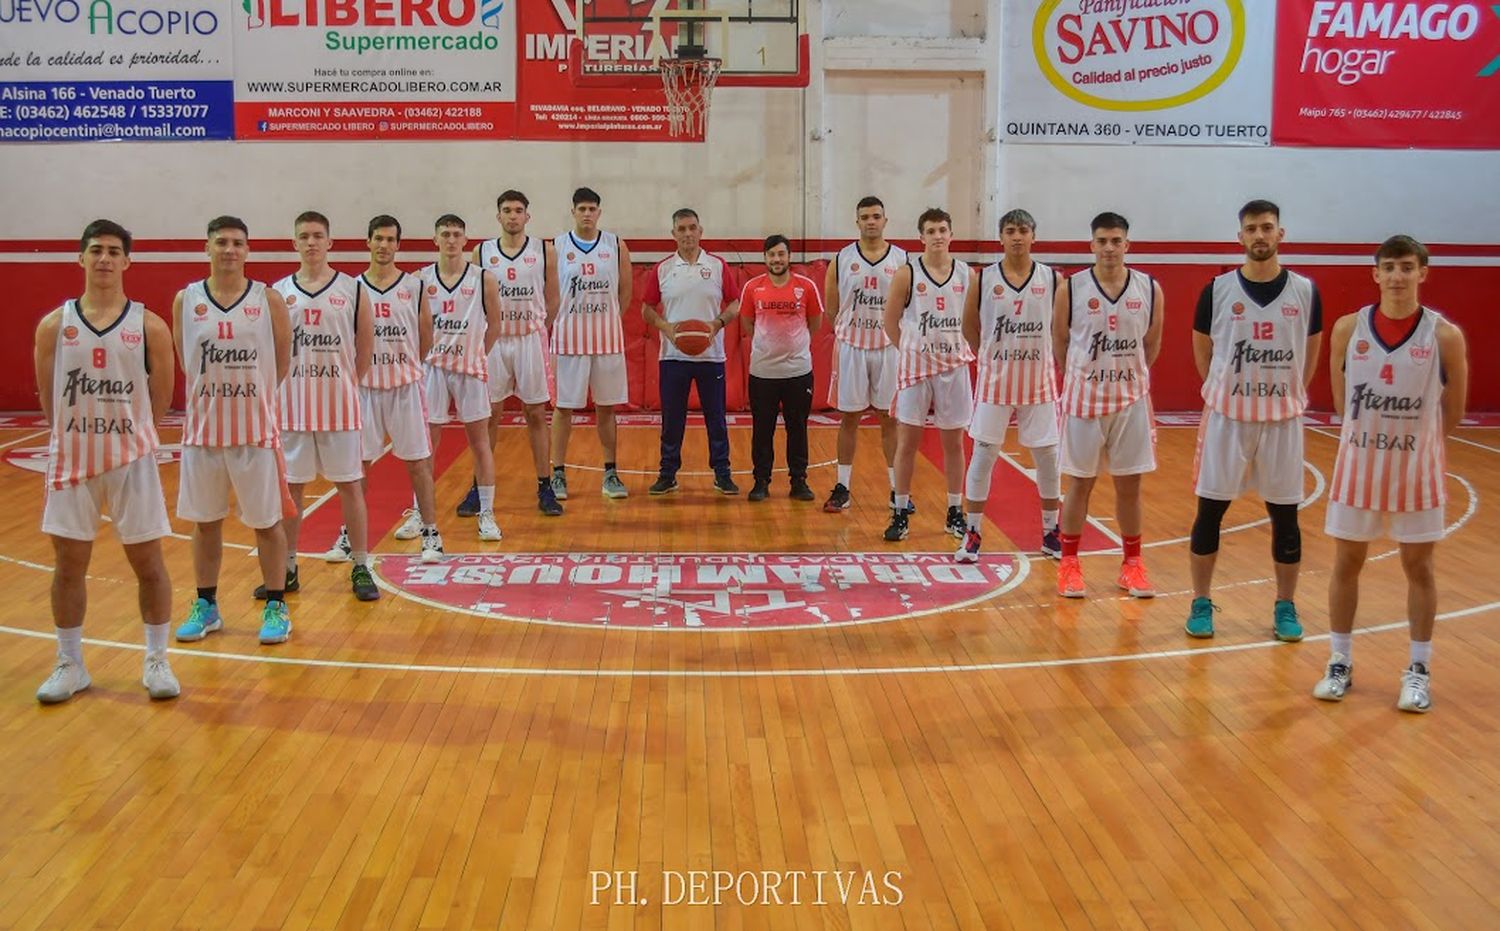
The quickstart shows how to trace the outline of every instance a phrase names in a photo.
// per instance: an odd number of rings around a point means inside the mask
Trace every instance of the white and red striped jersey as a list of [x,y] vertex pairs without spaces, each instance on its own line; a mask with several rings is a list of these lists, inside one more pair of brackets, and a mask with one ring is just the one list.
[[443,280],[436,264],[425,266],[419,273],[433,318],[434,334],[432,348],[425,361],[434,367],[472,376],[488,382],[485,346],[487,323],[482,271],[475,265],[465,263],[463,274],[450,285]]
[[1052,402],[1057,398],[1056,377],[1051,338],[1051,328],[1057,272],[1045,264],[1033,261],[1029,275],[1015,284],[1006,277],[1001,262],[980,270],[979,299],[980,342],[976,383],[976,400],[999,405],[1026,405]]
[[910,260],[907,251],[889,243],[883,256],[872,263],[865,257],[857,241],[845,246],[834,259],[838,297],[835,338],[856,348],[867,349],[880,349],[891,345],[884,329],[884,314],[887,292],[896,272]]
[[264,283],[249,280],[244,293],[228,307],[216,303],[206,281],[197,281],[184,288],[181,313],[181,331],[186,385],[186,405],[182,444],[217,448],[237,446],[272,448],[279,446],[276,400],[277,381],[275,340]]
[[920,257],[912,258],[911,288],[901,322],[898,367],[898,386],[905,388],[922,380],[966,365],[975,358],[962,332],[962,313],[970,278],[970,267],[961,260],[953,259],[951,273],[940,283],[932,277]]
[[284,431],[335,431],[358,430],[362,426],[358,387],[355,335],[359,297],[362,289],[360,280],[336,271],[332,279],[316,292],[309,293],[298,284],[294,273],[273,285],[285,300],[292,326],[292,350],[290,370],[278,390],[279,424]]
[[1154,311],[1154,285],[1150,275],[1128,268],[1126,283],[1118,294],[1110,298],[1098,282],[1091,268],[1070,276],[1069,342],[1064,375],[1063,412],[1077,417],[1098,418],[1119,411],[1149,394],[1149,370],[1146,360],[1145,339]]
[[128,300],[119,317],[105,329],[96,329],[85,318],[77,300],[62,304],[55,352],[52,385],[52,418],[47,479],[51,489],[64,489],[152,454],[159,444],[153,417],[148,381],[145,321],[146,308]]
[[558,236],[554,243],[554,250],[557,257],[560,306],[551,331],[552,351],[559,355],[585,355],[623,353],[624,349],[623,326],[619,301],[621,274],[618,238],[613,233],[600,231],[592,242],[579,241],[571,231]]
[[422,282],[417,278],[402,271],[391,285],[384,290],[377,288],[364,273],[359,278],[369,295],[374,328],[374,342],[371,364],[361,382],[364,387],[390,390],[422,379],[420,347],[420,303]]
[[1309,329],[1313,314],[1315,288],[1310,279],[1288,270],[1286,284],[1278,298],[1263,307],[1247,292],[1239,269],[1217,276],[1212,283],[1213,316],[1210,332],[1214,352],[1201,393],[1208,407],[1235,421],[1281,421],[1301,416],[1306,406],[1307,398],[1303,377]]
[[1445,504],[1445,458],[1442,403],[1443,383],[1437,334],[1440,315],[1425,307],[1413,332],[1398,346],[1385,346],[1374,329],[1373,317],[1378,307],[1361,308],[1342,363],[1345,377],[1345,406],[1329,499],[1348,506],[1370,510],[1399,512],[1428,510]]
[[546,322],[544,241],[529,236],[515,255],[504,253],[498,239],[485,240],[480,246],[480,263],[485,272],[494,275],[498,281],[500,301],[498,337],[518,337],[545,330]]

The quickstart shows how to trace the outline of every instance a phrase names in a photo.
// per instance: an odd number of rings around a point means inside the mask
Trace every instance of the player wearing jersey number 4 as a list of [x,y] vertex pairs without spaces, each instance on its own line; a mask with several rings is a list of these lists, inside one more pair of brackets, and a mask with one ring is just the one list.
[[1325,532],[1337,541],[1329,589],[1330,661],[1312,694],[1319,699],[1338,702],[1352,685],[1352,633],[1359,592],[1359,580],[1370,542],[1386,532],[1397,542],[1406,579],[1410,640],[1409,664],[1402,676],[1397,707],[1418,714],[1430,710],[1430,664],[1437,603],[1434,563],[1435,544],[1445,535],[1445,438],[1463,419],[1469,375],[1464,335],[1456,326],[1420,302],[1419,289],[1428,276],[1428,249],[1407,235],[1389,237],[1377,250],[1373,275],[1381,293],[1379,303],[1343,317],[1334,324],[1330,340],[1330,379],[1335,408],[1343,420],[1329,493]]
[[130,264],[131,234],[114,221],[96,220],[86,227],[81,237],[79,263],[84,270],[84,293],[44,316],[36,331],[34,361],[42,412],[51,426],[42,530],[51,538],[55,558],[50,600],[58,648],[54,669],[35,694],[41,703],[61,703],[92,684],[83,662],[81,638],[87,599],[87,572],[102,513],[107,508],[135,577],[146,642],[143,683],[152,699],[177,698],[180,688],[166,658],[172,591],[159,540],[171,531],[154,456],[159,443],[155,422],[170,406],[174,377],[170,331],[163,320],[126,296],[122,280]]

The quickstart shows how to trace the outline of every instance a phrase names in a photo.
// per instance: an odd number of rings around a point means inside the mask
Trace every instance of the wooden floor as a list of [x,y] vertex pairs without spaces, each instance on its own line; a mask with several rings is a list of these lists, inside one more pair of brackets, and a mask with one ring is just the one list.
[[[1338,706],[1309,697],[1327,659],[1325,498],[1307,506],[1300,606],[1310,637],[1298,646],[1270,643],[1269,535],[1253,500],[1233,506],[1219,568],[1219,638],[1204,643],[1184,637],[1193,430],[1161,430],[1161,469],[1146,480],[1148,564],[1163,595],[1148,603],[1115,596],[1112,554],[1084,559],[1093,598],[1059,604],[1052,562],[1017,556],[1012,590],[949,610],[881,622],[748,630],[564,626],[440,610],[388,587],[378,604],[358,604],[347,594],[347,569],[304,557],[292,642],[273,649],[257,645],[252,536],[231,521],[221,592],[227,631],[171,654],[184,696],[153,705],[139,685],[140,640],[132,577],[109,530],[94,555],[85,651],[94,687],[61,707],[38,707],[32,694],[52,665],[49,546],[40,533],[41,477],[0,464],[0,565],[6,598],[0,617],[0,928],[726,928],[1494,928],[1500,925],[1500,522],[1500,434],[1469,428],[1449,448],[1452,538],[1438,549],[1441,598],[1430,716],[1404,715],[1393,708],[1407,647],[1400,565],[1381,543],[1365,576],[1353,692]],[[522,428],[502,431],[499,506],[505,542],[479,545],[452,509],[468,484],[467,455],[450,456],[438,487],[448,552],[949,552],[939,468],[919,460],[912,537],[902,546],[883,544],[885,482],[873,428],[865,429],[852,510],[838,516],[786,499],[784,478],[764,505],[712,495],[707,476],[683,474],[680,495],[648,499],[646,474],[631,474],[628,502],[601,500],[595,472],[576,470],[566,517],[546,520],[535,511]],[[655,463],[656,430],[622,428],[620,465],[647,473]],[[166,541],[179,620],[192,597],[189,543]],[[812,481],[821,498],[833,483],[834,430],[814,429]],[[1307,437],[1310,474],[1331,471],[1332,430]],[[378,553],[406,553],[388,506],[376,524]],[[578,428],[570,460],[597,463],[593,429]],[[704,470],[703,430],[690,429],[686,471]],[[599,872],[636,873],[634,889],[599,891]],[[9,451],[43,443],[32,428],[0,432]],[[1031,550],[990,525],[987,550]],[[749,465],[749,430],[734,429],[734,463]],[[1094,502],[1103,535],[1113,503],[1104,487]],[[1010,477],[997,483],[997,497],[1033,493]],[[312,518],[304,551],[328,544]],[[710,905],[720,875],[739,883]],[[177,465],[161,469],[173,503]]]

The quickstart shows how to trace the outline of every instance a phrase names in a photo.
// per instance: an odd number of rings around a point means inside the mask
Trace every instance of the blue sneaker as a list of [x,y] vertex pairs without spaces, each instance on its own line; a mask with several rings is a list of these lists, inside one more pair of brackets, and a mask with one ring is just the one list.
[[1303,630],[1294,603],[1288,600],[1279,600],[1275,602],[1273,627],[1275,639],[1286,642],[1297,642],[1303,640]]
[[203,598],[197,598],[192,605],[188,618],[178,627],[175,633],[176,639],[181,642],[194,642],[202,640],[210,633],[222,630],[222,620],[218,606]]
[[1214,634],[1213,614],[1216,608],[1209,597],[1195,597],[1191,604],[1189,617],[1185,625],[1185,631],[1189,636],[1202,639],[1212,638]]
[[472,484],[466,496],[455,509],[458,517],[477,517],[480,511],[480,502],[477,482]]
[[286,603],[282,601],[268,601],[263,611],[259,640],[263,644],[277,644],[287,642],[292,628]]

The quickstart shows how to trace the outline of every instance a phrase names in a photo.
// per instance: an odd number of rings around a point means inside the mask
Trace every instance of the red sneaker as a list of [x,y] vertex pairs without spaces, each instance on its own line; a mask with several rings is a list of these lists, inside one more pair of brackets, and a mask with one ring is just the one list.
[[1063,556],[1059,564],[1057,582],[1057,589],[1060,596],[1070,598],[1083,598],[1086,594],[1084,580],[1080,562],[1077,556]]
[[1156,593],[1142,561],[1138,557],[1125,560],[1122,564],[1116,584],[1121,588],[1127,590],[1131,596],[1145,599],[1154,598]]

